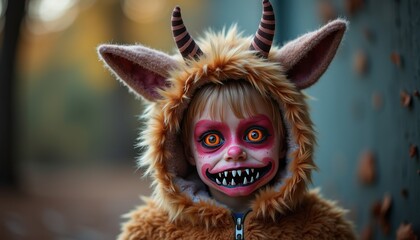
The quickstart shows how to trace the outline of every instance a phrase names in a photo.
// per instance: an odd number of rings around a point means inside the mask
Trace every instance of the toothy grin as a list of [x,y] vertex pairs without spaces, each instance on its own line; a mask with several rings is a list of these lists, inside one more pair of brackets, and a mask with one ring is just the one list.
[[244,168],[232,169],[220,172],[213,174],[206,170],[206,176],[218,185],[231,188],[241,186],[246,186],[252,184],[256,181],[262,177],[267,173],[268,173],[271,168],[272,164],[271,165],[271,161],[267,166],[259,168]]

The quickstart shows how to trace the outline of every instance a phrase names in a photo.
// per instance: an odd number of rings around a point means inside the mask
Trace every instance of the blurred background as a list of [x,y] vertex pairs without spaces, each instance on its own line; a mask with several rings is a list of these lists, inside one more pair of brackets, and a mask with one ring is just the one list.
[[[135,159],[140,150],[134,148],[141,123],[137,117],[143,111],[142,103],[120,86],[98,60],[95,48],[101,43],[142,44],[170,53],[176,52],[170,29],[170,14],[176,4],[182,8],[184,21],[193,37],[197,37],[210,28],[218,30],[237,22],[246,35],[255,34],[261,15],[261,2],[256,0],[153,0],[0,0],[0,147],[0,239],[116,239],[123,215],[142,202],[138,196],[150,194],[149,182],[135,166]],[[337,17],[344,17],[350,21],[350,27],[333,63],[318,83],[306,91],[310,96],[311,113],[318,133],[316,160],[320,170],[314,174],[313,188],[320,187],[322,194],[350,210],[348,217],[353,220],[360,239],[398,239],[420,231],[420,165],[418,149],[420,142],[420,0],[346,0],[288,1],[272,0],[276,13],[276,43],[281,45]]]

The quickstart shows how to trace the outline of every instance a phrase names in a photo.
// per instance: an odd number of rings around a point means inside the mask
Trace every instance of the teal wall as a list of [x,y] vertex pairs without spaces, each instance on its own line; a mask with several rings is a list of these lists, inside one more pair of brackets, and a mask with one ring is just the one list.
[[[351,210],[349,217],[354,220],[358,233],[371,224],[374,233],[374,239],[395,239],[396,232],[401,222],[412,223],[418,235],[420,228],[420,177],[417,171],[420,167],[419,157],[409,158],[409,149],[411,144],[420,145],[420,98],[413,95],[414,90],[420,90],[420,13],[420,0],[402,1],[382,1],[376,0],[366,1],[363,7],[350,17],[346,12],[344,1],[331,1],[339,16],[347,18],[350,22],[350,27],[345,36],[344,41],[336,57],[328,70],[317,84],[306,91],[317,100],[310,101],[312,118],[315,123],[318,134],[318,146],[316,152],[316,161],[320,170],[314,174],[314,187],[321,187],[323,193],[326,197],[337,200],[343,206]],[[283,18],[280,41],[291,40],[303,33],[317,28],[322,24],[317,10],[319,1],[294,0],[296,1],[280,1],[278,12]],[[366,151],[371,151],[375,156],[377,179],[372,185],[366,186],[358,181],[358,166],[361,154]],[[392,203],[389,218],[391,229],[387,235],[382,231],[377,220],[372,216],[371,209],[374,202],[382,199],[386,193],[391,195]],[[365,75],[358,75],[353,67],[354,54],[361,49],[368,57],[368,70]],[[412,99],[411,108],[403,107],[400,102],[400,91],[408,92]],[[399,68],[390,59],[390,54],[395,51],[401,55],[403,64]],[[377,108],[372,102],[373,96],[379,96],[383,104]],[[374,38],[368,39],[365,34],[367,28]],[[405,189],[409,197],[404,197],[401,193]]]

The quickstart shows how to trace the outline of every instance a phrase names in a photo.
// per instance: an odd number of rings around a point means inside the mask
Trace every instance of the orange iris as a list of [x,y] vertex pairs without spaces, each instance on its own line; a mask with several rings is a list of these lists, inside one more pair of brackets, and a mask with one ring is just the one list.
[[264,137],[263,132],[259,129],[253,129],[249,131],[247,135],[247,140],[251,142],[259,142],[264,139],[262,138]]
[[204,144],[209,147],[214,147],[218,146],[221,142],[221,139],[219,135],[214,133],[212,133],[205,136],[204,140]]

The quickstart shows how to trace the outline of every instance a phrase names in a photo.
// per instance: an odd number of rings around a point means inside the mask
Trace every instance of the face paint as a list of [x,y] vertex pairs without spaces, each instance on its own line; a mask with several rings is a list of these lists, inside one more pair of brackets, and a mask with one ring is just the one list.
[[272,125],[272,121],[265,115],[258,115],[253,117],[246,119],[240,121],[237,132],[237,135],[243,135],[244,145],[249,148],[257,150],[258,149],[266,149],[272,147],[273,142],[274,138],[273,139],[274,130]]
[[190,142],[192,149],[192,153],[198,173],[203,182],[212,190],[216,190],[232,197],[247,196],[255,192],[256,190],[265,185],[274,177],[278,169],[279,164],[280,148],[279,138],[274,130],[272,120],[269,116],[268,109],[262,107],[256,115],[241,119],[237,118],[229,108],[225,112],[225,118],[223,122],[219,119],[212,119],[206,108],[199,118],[194,119],[194,124],[193,135]]
[[[206,154],[211,155],[211,153],[216,152],[228,144],[230,139],[230,135],[229,128],[227,124],[221,122],[213,121],[206,119],[198,121],[195,125],[194,134],[195,143],[197,152],[201,155],[205,155]],[[216,145],[212,146],[205,142],[212,137],[218,138],[220,142]]]

